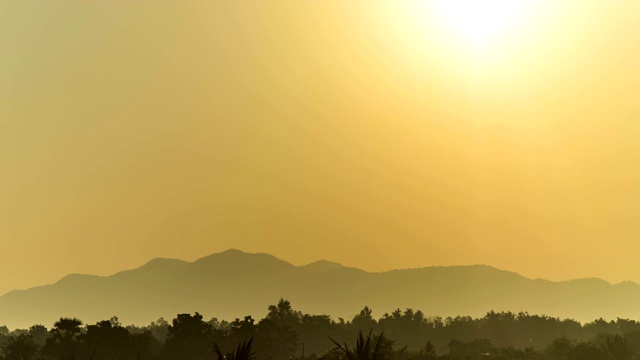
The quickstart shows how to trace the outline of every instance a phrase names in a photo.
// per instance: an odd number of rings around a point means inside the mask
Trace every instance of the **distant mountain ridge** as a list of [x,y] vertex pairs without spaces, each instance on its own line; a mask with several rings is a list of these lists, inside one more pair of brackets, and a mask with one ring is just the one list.
[[190,262],[173,259],[154,259],[135,269],[119,272],[110,276],[71,274],[52,284],[8,293],[0,297],[0,323],[16,329],[36,324],[50,325],[61,316],[77,317],[90,324],[116,315],[125,323],[145,325],[161,316],[170,319],[181,313],[198,311],[205,316],[231,320],[248,315],[260,318],[266,314],[268,305],[275,303],[282,297],[290,300],[295,309],[308,313],[323,314],[350,319],[365,306],[372,308],[376,317],[399,308],[421,309],[428,316],[484,315],[489,310],[534,313],[586,321],[601,318],[640,318],[640,285],[628,282],[613,285],[601,279],[582,279],[558,282],[526,278],[516,273],[497,269],[484,265],[460,266],[440,266],[372,273],[324,260],[301,266],[296,266],[268,254],[251,254],[236,250],[228,250]]

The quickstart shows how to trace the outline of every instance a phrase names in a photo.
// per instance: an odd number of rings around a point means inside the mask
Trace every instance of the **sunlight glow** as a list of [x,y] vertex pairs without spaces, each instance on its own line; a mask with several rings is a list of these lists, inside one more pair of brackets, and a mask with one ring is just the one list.
[[531,4],[534,0],[437,0],[435,3],[437,10],[446,26],[450,27],[467,41],[475,46],[482,45],[492,42],[497,41],[498,38],[507,37],[516,25],[521,22],[526,14],[527,6]]

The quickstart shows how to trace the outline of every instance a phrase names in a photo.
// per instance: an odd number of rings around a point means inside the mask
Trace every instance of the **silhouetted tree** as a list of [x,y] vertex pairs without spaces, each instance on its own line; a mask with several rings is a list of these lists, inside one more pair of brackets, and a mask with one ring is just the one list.
[[[640,347],[640,322],[622,319],[607,321],[601,319],[582,325],[578,321],[525,313],[489,312],[482,318],[459,316],[452,318],[427,317],[420,311],[398,309],[375,320],[369,307],[365,307],[349,321],[339,318],[336,322],[327,315],[310,315],[294,310],[288,300],[281,299],[276,305],[269,306],[267,316],[258,322],[249,316],[229,322],[214,319],[205,323],[201,315],[179,314],[170,325],[162,318],[146,327],[122,326],[117,317],[84,326],[79,319],[61,318],[49,332],[43,325],[10,331],[5,327],[0,327],[0,360],[20,360],[24,359],[45,360],[151,360],[160,358],[186,360],[210,359],[222,356],[228,358],[258,358],[266,360],[317,360],[317,355],[324,354],[325,359],[348,360],[352,357],[383,357],[390,360],[443,360],[480,359],[519,360],[636,360],[640,358],[636,352]],[[375,332],[387,333],[388,329],[400,343],[401,349],[393,350],[392,342],[371,336]],[[371,325],[368,337],[363,337],[360,326]],[[346,344],[357,334],[357,340],[353,348]],[[383,344],[383,353],[377,348],[378,344]],[[166,338],[165,344],[161,343],[158,339]]]
[[142,333],[130,334],[129,339],[129,343],[131,348],[132,359],[155,359],[159,357],[161,353],[162,345],[152,334],[149,330],[144,330]]
[[5,345],[2,346],[3,353],[4,355],[4,359],[11,360],[30,360],[35,359],[38,352],[38,346],[34,342],[32,336],[28,334],[22,334],[17,336],[12,336]]
[[159,342],[164,344],[169,333],[169,327],[170,325],[164,318],[160,317],[159,319],[151,323],[146,327],[151,333]]
[[547,346],[544,352],[546,358],[550,360],[564,360],[568,359],[571,355],[572,350],[574,346],[574,341],[570,340],[565,337],[554,339],[551,344]]
[[46,327],[42,325],[34,325],[29,328],[28,332],[31,336],[34,343],[39,348],[44,346],[47,340],[51,335]]
[[81,336],[81,340],[86,344],[87,351],[93,360],[114,359],[122,359],[133,356],[133,351],[129,333],[116,319],[100,321],[94,325],[86,325],[86,332]]
[[437,356],[435,348],[431,341],[427,341],[427,342],[424,347],[419,350],[419,353],[417,357],[417,360],[436,360]]
[[603,352],[607,359],[616,360],[628,360],[633,359],[638,357],[631,349],[627,343],[627,340],[623,336],[616,334],[612,335],[606,335],[600,340],[601,344],[601,348]]
[[298,311],[293,310],[289,301],[281,298],[277,305],[270,305],[268,308],[269,311],[266,317],[259,322],[256,331],[255,339],[256,343],[256,349],[261,355],[275,359],[288,359],[295,355],[298,342],[298,334],[296,330],[299,330],[302,319],[302,313]]
[[81,354],[81,345],[78,338],[82,331],[81,327],[82,323],[79,319],[73,318],[62,318],[55,323],[53,328],[50,330],[51,336],[47,339],[44,347],[43,348],[43,353],[51,358],[63,360],[74,360]]
[[245,341],[250,338],[253,338],[257,330],[257,326],[254,319],[250,316],[245,316],[243,320],[235,319],[230,325],[228,331],[233,343],[237,343]]
[[331,320],[330,316],[326,315],[313,315],[305,314],[302,317],[298,335],[298,348],[300,351],[300,355],[316,354],[322,354],[327,351],[326,336],[336,336],[340,330],[344,330],[344,326],[340,326]]
[[373,311],[366,305],[353,319],[351,323],[357,329],[371,329],[375,328],[377,324],[376,320],[372,316]]
[[607,359],[603,350],[592,342],[579,342],[574,344],[569,354],[569,358],[572,360],[603,360]]
[[189,314],[179,314],[176,319],[173,319],[172,324],[169,328],[168,336],[165,343],[162,353],[163,359],[168,359],[199,360],[210,359],[214,356],[213,349],[213,334],[211,325],[203,321],[202,315],[196,312],[193,316]]

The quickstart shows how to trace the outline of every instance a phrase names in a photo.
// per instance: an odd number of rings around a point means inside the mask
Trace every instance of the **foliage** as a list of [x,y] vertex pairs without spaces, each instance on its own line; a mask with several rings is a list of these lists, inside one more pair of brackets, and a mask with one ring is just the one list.
[[32,336],[28,334],[23,334],[16,336],[12,336],[8,341],[2,348],[4,355],[5,359],[24,360],[30,360],[35,359],[38,352],[38,346],[34,342]]
[[82,332],[82,321],[75,318],[60,318],[60,320],[55,323],[53,328],[50,331],[51,336],[46,341],[42,351],[44,355],[53,358],[63,360],[73,360],[80,356],[81,349],[79,337]]
[[253,337],[248,340],[242,342],[238,344],[236,349],[233,351],[224,355],[220,349],[217,344],[213,346],[218,360],[255,360],[255,354],[252,349]]
[[163,359],[203,360],[212,358],[214,354],[212,349],[213,339],[213,330],[211,325],[203,321],[203,316],[196,312],[195,315],[185,314],[179,314],[169,327],[169,333],[162,352]]
[[[74,318],[60,318],[49,331],[44,325],[35,325],[28,329],[11,330],[0,326],[0,360],[198,360],[202,359],[249,360],[317,360],[320,354],[327,360],[446,360],[481,359],[516,360],[637,360],[640,349],[640,322],[624,319],[609,321],[598,319],[585,325],[570,319],[562,319],[541,315],[491,311],[481,318],[462,316],[444,318],[427,316],[419,310],[399,309],[376,318],[372,309],[365,307],[351,319],[333,319],[327,315],[305,314],[294,309],[288,300],[280,299],[277,304],[269,306],[266,316],[258,321],[249,315],[230,322],[214,318],[206,322],[201,314],[179,314],[169,323],[162,318],[142,327],[132,325],[124,327],[116,317],[86,325]],[[369,330],[365,337],[361,329]]]
[[337,346],[323,359],[367,360],[389,360],[392,358],[393,342],[384,337],[383,333],[377,336],[372,336],[372,330],[370,330],[366,338],[363,336],[362,332],[359,332],[355,345],[351,349],[345,342],[343,345],[331,338],[329,339]]

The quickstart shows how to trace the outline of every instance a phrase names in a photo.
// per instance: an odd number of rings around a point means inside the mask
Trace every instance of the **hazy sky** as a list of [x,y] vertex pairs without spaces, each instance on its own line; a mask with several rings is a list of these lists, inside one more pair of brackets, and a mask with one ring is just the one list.
[[71,1],[4,0],[0,2],[0,265],[0,293],[52,282],[71,272],[106,274],[138,266],[154,257],[194,259],[230,248],[270,253],[298,265],[323,258],[373,271],[421,266],[482,263],[534,277],[557,279],[598,276],[611,281],[640,280],[640,1],[529,1],[521,7],[504,10],[493,0],[482,11],[427,1]]

